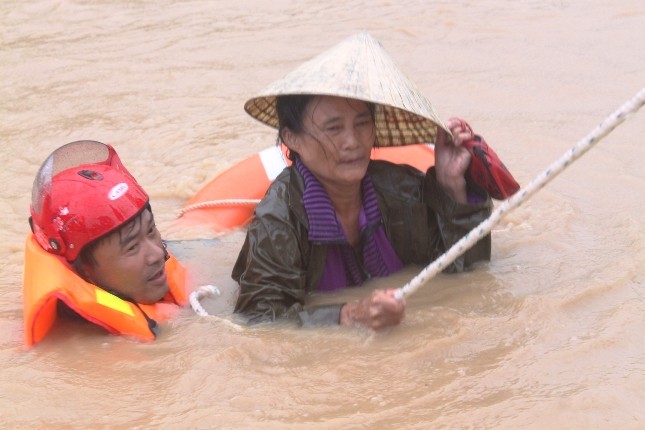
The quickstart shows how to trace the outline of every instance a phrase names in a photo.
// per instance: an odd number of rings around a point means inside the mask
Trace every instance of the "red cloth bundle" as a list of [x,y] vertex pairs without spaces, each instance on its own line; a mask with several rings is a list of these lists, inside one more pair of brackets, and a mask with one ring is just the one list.
[[[488,145],[482,137],[473,133],[474,137],[470,140],[463,143],[463,146],[470,152],[472,156],[470,165],[467,171],[467,179],[477,186],[487,191],[493,199],[502,200],[507,199],[519,190],[520,186],[516,181],[497,155]],[[464,122],[463,127],[470,129],[470,126]]]

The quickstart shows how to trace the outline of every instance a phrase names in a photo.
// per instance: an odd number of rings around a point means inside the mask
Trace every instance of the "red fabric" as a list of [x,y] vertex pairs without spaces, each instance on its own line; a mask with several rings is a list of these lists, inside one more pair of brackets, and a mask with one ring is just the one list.
[[[470,152],[472,156],[470,165],[467,171],[467,178],[477,186],[482,188],[489,192],[492,198],[499,200],[507,199],[520,189],[520,185],[516,181],[495,152],[490,148],[482,137],[473,133],[474,138],[463,143],[463,146]],[[467,128],[472,131],[467,123],[463,122],[462,127]]]

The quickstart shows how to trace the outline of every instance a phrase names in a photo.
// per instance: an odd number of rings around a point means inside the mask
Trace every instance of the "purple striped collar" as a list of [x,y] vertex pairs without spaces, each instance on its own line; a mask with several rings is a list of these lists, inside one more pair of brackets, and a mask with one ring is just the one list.
[[[296,159],[296,167],[304,179],[305,185],[303,196],[303,201],[309,224],[308,239],[314,243],[346,243],[346,237],[343,229],[337,217],[336,212],[328,195],[323,186],[313,174],[300,160]],[[362,181],[363,208],[367,222],[361,226],[361,235],[378,227],[381,223],[381,215],[375,190],[371,180],[367,174]]]
[[326,260],[318,289],[327,292],[354,285],[360,285],[372,276],[386,276],[401,269],[403,265],[393,248],[386,235],[376,193],[371,180],[367,174],[362,181],[363,205],[360,212],[359,225],[361,236],[361,258],[359,259],[354,250],[349,244],[329,197],[322,185],[300,160],[296,159],[296,167],[304,179],[305,187],[303,201],[309,222],[308,238],[313,243],[328,244]]

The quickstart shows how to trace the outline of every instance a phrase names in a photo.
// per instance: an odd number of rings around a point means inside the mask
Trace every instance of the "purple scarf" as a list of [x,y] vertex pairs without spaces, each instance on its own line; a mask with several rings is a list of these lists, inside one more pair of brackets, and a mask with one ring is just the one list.
[[318,291],[331,291],[349,286],[360,285],[372,276],[381,277],[386,276],[400,270],[403,266],[386,235],[374,187],[368,175],[363,178],[362,185],[363,200],[359,218],[362,252],[362,265],[349,244],[329,197],[321,184],[298,158],[295,164],[305,183],[303,201],[309,224],[308,238],[314,244],[328,244],[327,258]]

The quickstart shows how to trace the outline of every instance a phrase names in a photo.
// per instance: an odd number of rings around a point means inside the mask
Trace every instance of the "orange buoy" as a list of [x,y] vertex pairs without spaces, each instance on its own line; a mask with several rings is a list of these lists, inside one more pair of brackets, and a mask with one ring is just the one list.
[[[252,217],[256,205],[265,194],[270,184],[290,162],[286,157],[284,144],[268,148],[247,158],[226,170],[214,178],[189,199],[180,211],[176,224],[180,227],[205,226],[215,232],[221,232],[246,225]],[[376,148],[372,149],[372,158],[400,164],[408,164],[424,172],[435,163],[433,145],[423,144],[403,146]]]

